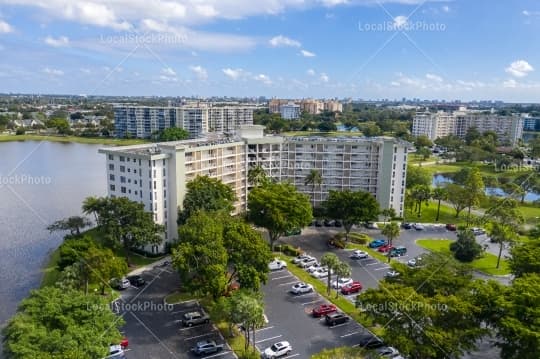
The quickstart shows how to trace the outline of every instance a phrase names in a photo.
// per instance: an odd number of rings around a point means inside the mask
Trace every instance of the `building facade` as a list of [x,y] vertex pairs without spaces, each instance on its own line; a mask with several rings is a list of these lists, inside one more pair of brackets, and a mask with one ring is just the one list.
[[[364,190],[374,195],[382,208],[393,208],[400,217],[403,213],[406,178],[407,154],[410,144],[393,138],[366,138],[360,137],[336,138],[267,136],[263,134],[264,126],[241,126],[235,137],[213,136],[201,139],[109,148],[99,150],[106,155],[109,196],[122,196],[144,204],[146,210],[152,213],[155,221],[167,227],[163,245],[146,249],[153,252],[163,251],[165,242],[177,239],[177,209],[182,207],[187,183],[200,175],[219,179],[233,188],[237,197],[236,212],[245,211],[249,186],[247,178],[249,169],[259,164],[266,171],[268,176],[278,181],[288,181],[294,184],[299,191],[312,196],[316,206],[320,205],[327,197],[330,190]],[[323,180],[321,186],[313,187],[304,183],[306,177],[313,168],[321,172]]]
[[118,105],[114,107],[115,119],[115,137],[124,137],[149,138],[156,132],[173,127],[182,128],[189,132],[191,138],[203,137],[207,132],[234,132],[239,126],[253,124],[253,118],[254,106],[213,106],[209,104],[189,104],[184,106],[174,107],[157,107]]
[[519,116],[503,116],[491,113],[483,113],[460,110],[452,113],[441,111],[435,113],[427,112],[418,112],[413,119],[413,125],[412,132],[413,136],[425,135],[432,140],[450,135],[454,135],[459,137],[464,138],[470,128],[475,127],[482,133],[489,131],[497,133],[499,139],[513,146],[517,145],[523,134],[524,119]]
[[294,120],[300,118],[301,113],[301,109],[300,105],[291,102],[280,106],[280,114],[283,119],[290,120]]

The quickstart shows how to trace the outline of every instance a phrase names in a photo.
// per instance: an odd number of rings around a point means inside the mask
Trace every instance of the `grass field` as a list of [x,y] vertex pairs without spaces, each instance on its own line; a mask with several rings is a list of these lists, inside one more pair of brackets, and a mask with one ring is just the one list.
[[[484,253],[483,257],[473,261],[471,264],[474,269],[489,275],[506,275],[511,273],[507,260],[501,259],[500,268],[496,268],[497,258],[498,257],[490,253]],[[454,241],[450,240],[441,240],[422,239],[415,242],[420,246],[431,251],[443,254],[449,256],[454,256],[450,250],[450,244]]]
[[46,135],[27,134],[23,135],[0,135],[0,142],[23,141],[41,141],[60,142],[69,143],[96,144],[111,145],[116,146],[131,145],[149,143],[148,141],[140,139],[125,139],[103,138],[95,138],[72,136],[52,136]]
[[447,224],[445,223],[461,224],[466,222],[466,210],[462,211],[457,219],[455,215],[455,211],[452,207],[441,204],[440,212],[439,221],[436,221],[437,209],[437,201],[430,201],[426,207],[425,203],[422,207],[422,212],[419,218],[416,213],[411,213],[408,209],[404,212],[405,222],[432,223],[436,223]]

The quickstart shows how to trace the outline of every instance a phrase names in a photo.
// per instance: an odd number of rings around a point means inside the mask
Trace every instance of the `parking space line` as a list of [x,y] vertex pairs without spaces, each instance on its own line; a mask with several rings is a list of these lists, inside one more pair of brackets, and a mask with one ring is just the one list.
[[343,326],[349,325],[350,323],[350,321],[340,324],[332,326],[329,326],[329,329],[332,329],[337,328]]
[[207,336],[215,334],[213,333],[215,332],[210,332],[208,333],[196,336],[185,338],[187,339],[183,339],[186,341],[198,338]]
[[295,357],[301,355],[298,353],[294,353],[296,354],[288,355],[287,358],[290,358]]
[[205,356],[206,359],[226,355],[231,353],[231,351],[223,351],[225,352],[221,352],[213,355],[207,356]]
[[258,329],[254,332],[259,332],[265,330],[274,328],[274,326],[268,326],[270,327],[260,328],[262,329]]
[[361,333],[361,331],[356,331],[354,332],[353,332],[340,336],[340,338],[345,338],[351,336],[355,334]]
[[323,300],[324,299],[320,298],[319,299],[307,302],[301,303],[302,305],[306,305],[313,304],[319,302]]
[[273,280],[277,280],[287,278],[289,278],[293,276],[290,274],[288,275],[282,276],[270,279]]
[[372,269],[375,271],[383,270],[391,268],[389,267],[391,266],[386,266],[384,267]]
[[366,264],[366,266],[369,266],[376,265],[380,264],[380,262],[376,262],[374,263]]
[[294,284],[300,282],[297,280],[294,281],[280,284],[278,284],[278,286],[282,286]]
[[260,340],[256,341],[255,343],[257,344],[268,341],[282,337],[282,335],[277,335],[279,336],[276,336]]

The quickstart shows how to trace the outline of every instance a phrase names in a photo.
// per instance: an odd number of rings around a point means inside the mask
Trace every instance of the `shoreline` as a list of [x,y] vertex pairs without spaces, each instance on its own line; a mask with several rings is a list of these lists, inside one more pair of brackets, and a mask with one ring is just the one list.
[[140,144],[149,143],[149,141],[138,139],[118,139],[112,138],[90,137],[66,136],[46,135],[26,134],[24,135],[0,135],[0,143],[5,142],[10,142],[39,141],[43,141],[65,143],[95,144],[119,146]]

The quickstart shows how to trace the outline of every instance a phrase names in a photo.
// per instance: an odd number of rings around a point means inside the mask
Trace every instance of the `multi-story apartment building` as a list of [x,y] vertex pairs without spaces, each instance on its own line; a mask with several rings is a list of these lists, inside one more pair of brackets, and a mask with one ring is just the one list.
[[288,106],[292,103],[300,106],[300,111],[315,115],[319,114],[324,111],[337,112],[343,112],[343,105],[339,101],[329,100],[325,101],[312,99],[292,100],[274,99],[269,102],[269,113],[282,113],[282,106]]
[[321,101],[310,99],[304,99],[299,102],[302,111],[313,115],[320,114],[325,109],[325,105],[326,104]]
[[343,105],[341,102],[337,101],[325,101],[324,104],[324,111],[333,112],[343,112]]
[[535,131],[539,129],[540,129],[540,118],[534,117],[529,116],[531,115],[527,115],[523,117],[524,119],[524,125],[523,129],[526,131]]
[[[164,241],[171,241],[177,238],[177,208],[182,206],[187,183],[200,174],[219,179],[232,187],[237,197],[236,212],[245,210],[248,191],[247,173],[252,166],[261,165],[270,177],[278,181],[290,181],[302,192],[312,196],[312,186],[303,184],[311,169],[320,170],[323,180],[322,185],[315,188],[314,199],[315,205],[320,205],[327,197],[330,190],[363,190],[374,194],[382,208],[393,208],[402,216],[406,177],[407,155],[409,143],[387,137],[373,138],[339,138],[267,136],[263,134],[264,126],[241,126],[235,137],[216,136],[201,139],[100,149],[100,153],[105,153],[107,162],[108,190],[109,196],[124,196],[144,204],[146,210],[153,213],[156,222],[166,226]],[[165,244],[146,249],[155,252],[162,251]]]
[[301,109],[300,105],[291,102],[280,106],[280,114],[283,119],[290,120],[294,120],[300,118],[301,113]]
[[280,113],[280,107],[283,105],[285,105],[291,101],[284,99],[271,99],[269,103],[269,112],[272,113]]
[[486,113],[461,110],[452,113],[441,111],[435,113],[427,112],[418,112],[413,120],[413,127],[412,132],[413,136],[425,135],[432,140],[450,135],[454,135],[459,137],[464,138],[470,128],[475,127],[482,133],[492,131],[496,133],[501,141],[515,146],[522,137],[523,133],[523,118],[517,115],[511,116],[503,116],[492,113]]
[[209,132],[234,132],[240,125],[253,124],[253,115],[254,107],[241,105],[214,106],[205,103],[201,104],[194,103],[178,107],[155,107],[120,105],[114,107],[115,117],[115,136],[120,137],[130,136],[140,138],[149,138],[154,133],[170,127],[178,127],[187,130],[192,138],[200,137]]

